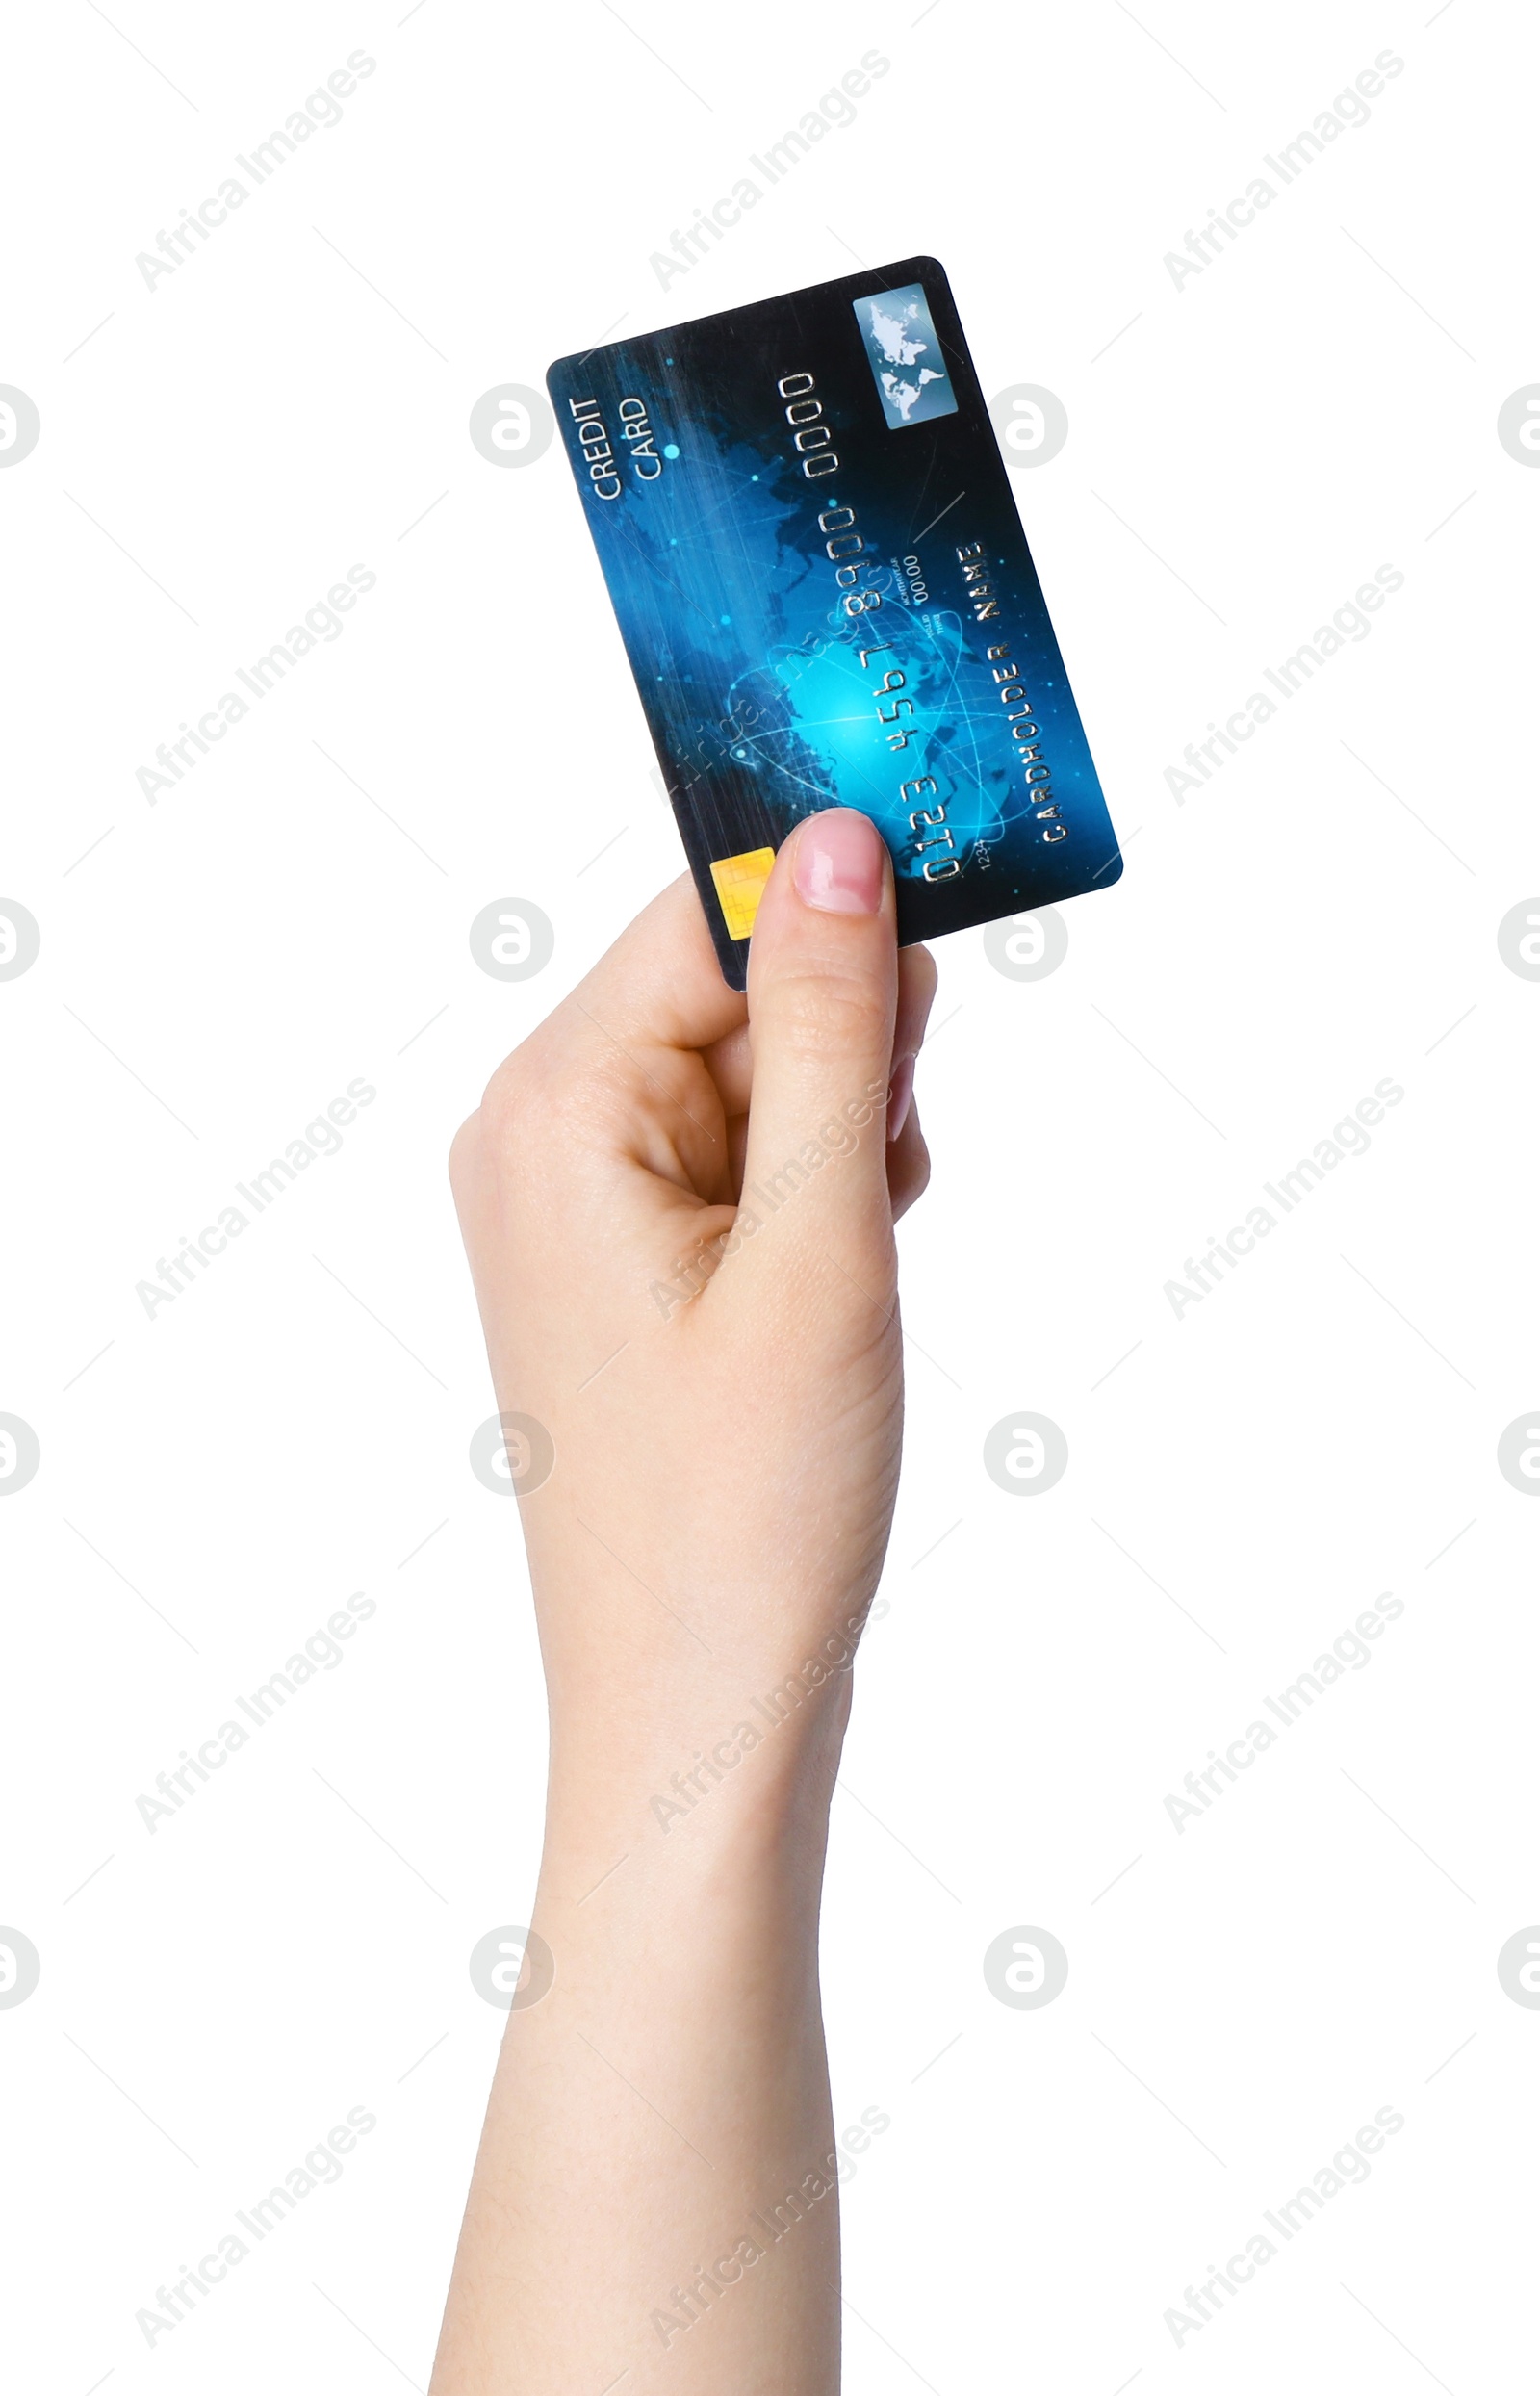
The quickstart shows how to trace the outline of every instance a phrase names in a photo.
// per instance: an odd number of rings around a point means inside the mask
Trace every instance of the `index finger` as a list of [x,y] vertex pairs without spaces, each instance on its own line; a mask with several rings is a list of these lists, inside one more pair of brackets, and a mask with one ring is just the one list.
[[567,1027],[582,1038],[578,1025],[586,1018],[590,1038],[602,1032],[623,1046],[699,1053],[747,1021],[747,999],[725,983],[694,883],[687,873],[671,884],[649,904],[547,1021],[555,1026],[572,1010],[578,1021]]

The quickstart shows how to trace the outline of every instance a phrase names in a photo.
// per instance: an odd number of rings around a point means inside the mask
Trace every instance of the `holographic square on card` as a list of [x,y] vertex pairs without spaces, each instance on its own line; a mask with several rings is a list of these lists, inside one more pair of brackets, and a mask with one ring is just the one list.
[[922,284],[859,298],[852,303],[889,428],[897,428],[956,412],[958,404]]

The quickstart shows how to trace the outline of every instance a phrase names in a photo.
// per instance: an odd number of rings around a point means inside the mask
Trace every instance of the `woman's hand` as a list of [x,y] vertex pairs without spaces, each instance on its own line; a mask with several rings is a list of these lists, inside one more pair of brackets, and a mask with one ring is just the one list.
[[864,815],[838,810],[800,825],[779,858],[755,923],[748,1001],[724,987],[693,889],[682,879],[650,907],[580,987],[500,1069],[455,1144],[451,1171],[501,1411],[534,1419],[554,1445],[554,1467],[523,1505],[558,1755],[597,1738],[608,1755],[645,1750],[671,1768],[693,1758],[684,1737],[721,1736],[755,1693],[830,1648],[830,1670],[847,1660],[878,1579],[890,1523],[900,1451],[902,1377],[892,1223],[924,1188],[929,1164],[909,1094],[937,976],[927,951],[895,949],[892,875],[884,842]]
[[500,1071],[453,1146],[452,1179],[515,1466],[552,1707],[547,1838],[529,1947],[543,1960],[512,2009],[467,2208],[433,2383],[434,2396],[490,2396],[517,2385],[560,2396],[666,2388],[675,2396],[828,2396],[838,2381],[837,2172],[817,1989],[817,1922],[829,1803],[849,1705],[851,1658],[882,1567],[897,1481],[903,1404],[892,1223],[924,1187],[929,1165],[909,1094],[936,978],[925,951],[896,949],[891,863],[868,819],[838,810],[799,825],[778,858],[755,923],[747,1002],[724,987],[693,889],[669,889]]

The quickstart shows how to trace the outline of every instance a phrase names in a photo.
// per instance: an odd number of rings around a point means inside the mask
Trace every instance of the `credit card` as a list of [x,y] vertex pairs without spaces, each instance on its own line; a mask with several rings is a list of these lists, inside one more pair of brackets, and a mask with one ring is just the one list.
[[1122,861],[946,274],[934,258],[916,257],[555,362],[547,381],[663,775],[728,984],[742,990],[757,906],[778,848],[799,819],[834,805],[861,810],[879,825],[893,859],[900,941],[910,943],[1112,885]]

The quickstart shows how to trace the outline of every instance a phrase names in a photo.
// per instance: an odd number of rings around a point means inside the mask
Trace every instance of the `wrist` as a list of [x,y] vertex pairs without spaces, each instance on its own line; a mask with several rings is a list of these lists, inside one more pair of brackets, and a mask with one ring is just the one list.
[[578,1901],[608,1872],[655,1887],[660,1901],[689,1903],[695,1889],[714,1887],[719,1875],[764,1882],[821,1881],[829,1811],[852,1698],[848,1669],[791,1698],[784,1683],[748,1700],[719,1685],[693,1691],[660,1714],[649,1704],[618,1715],[598,1707],[553,1706],[543,1888]]

